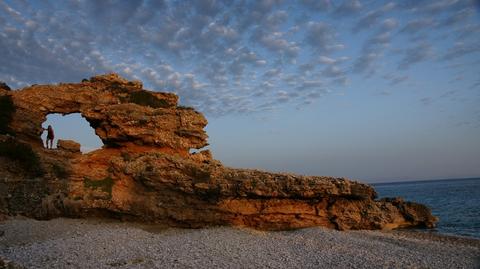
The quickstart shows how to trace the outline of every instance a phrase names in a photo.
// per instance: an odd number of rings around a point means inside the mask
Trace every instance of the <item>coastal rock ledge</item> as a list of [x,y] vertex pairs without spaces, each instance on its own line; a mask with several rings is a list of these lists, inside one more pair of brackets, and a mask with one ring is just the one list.
[[[204,130],[207,121],[203,115],[191,108],[178,106],[176,94],[146,91],[141,82],[127,80],[115,74],[108,74],[85,79],[80,83],[62,83],[54,85],[35,85],[18,90],[11,90],[7,87],[0,88],[0,217],[19,214],[39,219],[48,219],[62,216],[71,217],[112,217],[126,220],[168,224],[174,226],[197,228],[210,225],[231,225],[273,230],[293,229],[314,226],[323,226],[342,230],[355,229],[390,229],[404,227],[433,227],[437,220],[426,206],[397,198],[376,200],[376,192],[371,186],[342,178],[297,175],[225,167],[206,150],[208,136]],[[100,149],[82,155],[74,141],[60,141],[58,149],[45,149],[40,137],[47,114],[81,113],[105,145]]]

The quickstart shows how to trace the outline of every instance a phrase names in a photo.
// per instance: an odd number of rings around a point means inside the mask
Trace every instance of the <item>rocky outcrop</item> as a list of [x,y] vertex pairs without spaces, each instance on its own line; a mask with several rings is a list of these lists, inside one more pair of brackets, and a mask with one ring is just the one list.
[[[21,148],[28,144],[39,160],[41,173],[24,173],[26,159],[13,157],[0,148],[0,214],[21,214],[38,218],[105,216],[131,220],[166,223],[174,226],[199,227],[210,225],[235,225],[266,229],[291,229],[318,225],[339,229],[388,229],[413,226],[432,227],[436,220],[426,206],[397,199],[375,200],[376,194],[371,186],[341,178],[307,176],[273,173],[256,170],[227,168],[213,158],[208,150],[200,150],[208,144],[204,128],[207,122],[203,115],[190,108],[177,106],[177,95],[144,90],[141,83],[128,81],[114,74],[94,77],[77,84],[37,85],[14,91],[2,91],[0,95],[11,99],[15,108],[2,118],[10,119],[5,129],[12,130],[11,134],[0,135],[0,146],[13,139]],[[104,144],[103,148],[86,154],[79,154],[79,145],[72,141],[61,141],[57,150],[45,150],[40,139],[41,125],[50,113],[80,113],[90,124]],[[190,153],[190,149],[201,149],[196,153]]]

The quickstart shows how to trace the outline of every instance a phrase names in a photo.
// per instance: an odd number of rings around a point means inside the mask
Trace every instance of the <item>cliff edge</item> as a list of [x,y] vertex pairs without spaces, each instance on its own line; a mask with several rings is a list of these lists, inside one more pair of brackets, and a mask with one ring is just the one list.
[[[101,216],[140,221],[164,223],[174,226],[189,227],[201,227],[209,225],[234,225],[273,230],[320,226],[338,229],[390,229],[402,227],[433,227],[437,220],[426,206],[397,198],[376,200],[376,193],[371,186],[342,178],[296,175],[225,167],[203,148],[208,145],[205,128],[207,121],[203,115],[191,108],[178,106],[176,94],[146,91],[141,82],[125,80],[114,73],[93,77],[80,83],[62,83],[55,85],[36,85],[13,91],[5,85],[0,88],[0,214],[11,215],[19,214],[41,219],[63,216],[72,217]],[[56,150],[45,149],[41,140],[42,124],[50,113],[80,113],[89,123],[105,146],[83,155],[79,150],[79,145],[73,141],[60,140]],[[190,154],[191,149],[201,150]]]

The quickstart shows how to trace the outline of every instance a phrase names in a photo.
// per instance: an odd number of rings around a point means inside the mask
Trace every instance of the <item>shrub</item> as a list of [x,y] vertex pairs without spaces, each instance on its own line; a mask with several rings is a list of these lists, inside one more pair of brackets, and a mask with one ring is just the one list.
[[104,192],[108,193],[111,198],[112,192],[112,188],[114,184],[113,179],[109,176],[107,176],[107,177],[101,180],[92,180],[86,177],[84,179],[84,184],[85,188],[96,189],[100,189]]
[[149,106],[153,108],[165,108],[170,107],[170,104],[166,101],[162,99],[157,98],[156,96],[149,92],[145,91],[135,91],[137,92],[132,92],[129,96],[128,100],[129,102],[144,106]]
[[3,90],[11,91],[11,89],[5,82],[1,81],[0,82],[0,89],[5,89]]
[[182,110],[194,110],[194,108],[193,107],[183,106],[177,106],[177,109]]
[[0,96],[0,134],[10,134],[14,135],[14,133],[9,127],[9,125],[13,117],[13,115],[15,111],[15,107],[13,102],[11,96],[7,95],[3,95],[5,96]]
[[0,142],[0,155],[8,158],[14,161],[18,161],[23,168],[26,172],[33,176],[42,176],[44,173],[44,171],[38,156],[33,150],[30,145],[24,143],[18,142],[12,139],[8,139],[10,140]]

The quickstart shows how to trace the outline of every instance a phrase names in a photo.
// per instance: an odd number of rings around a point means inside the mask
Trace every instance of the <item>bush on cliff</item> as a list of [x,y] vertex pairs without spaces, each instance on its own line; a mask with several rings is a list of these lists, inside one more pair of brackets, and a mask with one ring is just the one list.
[[35,153],[30,145],[24,143],[18,142],[13,139],[8,139],[8,140],[0,142],[0,156],[2,156],[17,162],[21,165],[25,172],[32,176],[41,176],[44,174],[44,170],[41,165],[40,160],[37,154]]
[[99,189],[108,194],[108,198],[112,198],[112,188],[114,184],[113,179],[109,176],[107,176],[107,177],[101,180],[93,180],[87,177],[84,178],[84,187],[86,188],[95,189]]
[[166,108],[170,106],[167,101],[157,98],[156,96],[149,92],[145,91],[138,91],[136,92],[132,92],[129,96],[129,101],[136,104],[144,106],[149,106],[153,108]]
[[5,82],[1,81],[0,82],[0,89],[3,89],[7,91],[11,91],[11,89]]
[[11,96],[7,95],[2,95],[4,96],[0,96],[0,134],[9,134],[14,135],[14,133],[9,127],[9,125],[12,119],[13,115],[15,111],[15,107],[12,100]]

